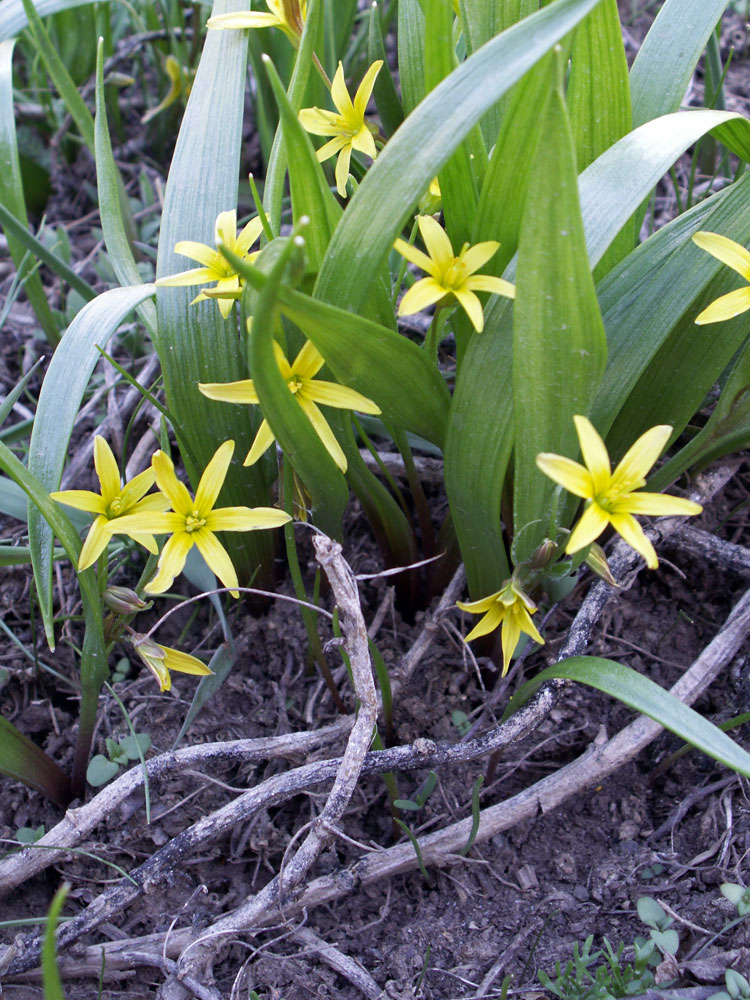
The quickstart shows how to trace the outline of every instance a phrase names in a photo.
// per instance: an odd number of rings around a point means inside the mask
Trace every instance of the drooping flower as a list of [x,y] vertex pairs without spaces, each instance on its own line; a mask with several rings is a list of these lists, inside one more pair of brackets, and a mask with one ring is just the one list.
[[[157,279],[156,286],[186,286],[216,282],[216,289],[211,297],[215,298],[222,315],[226,320],[232,309],[236,296],[221,297],[217,292],[239,292],[243,280],[219,250],[198,242],[186,240],[177,242],[175,252],[198,261],[202,266]],[[257,257],[260,251],[248,252],[260,235],[263,226],[259,218],[251,219],[237,236],[236,209],[219,213],[215,225],[215,243],[217,248],[221,243],[237,256],[251,262]],[[209,298],[202,290],[191,304]]]
[[234,441],[228,440],[218,448],[202,475],[194,499],[185,485],[177,479],[171,459],[163,451],[156,451],[151,460],[157,484],[172,505],[172,510],[167,512],[135,514],[110,524],[110,531],[127,533],[148,531],[154,534],[171,534],[160,555],[156,575],[144,588],[147,593],[164,593],[182,570],[191,547],[196,546],[210,568],[235,597],[239,597],[237,576],[228,553],[215,535],[215,531],[246,531],[278,527],[291,520],[290,515],[276,508],[239,506],[215,509],[214,505],[222,488],[234,449]]
[[[289,388],[331,456],[343,473],[347,470],[346,456],[316,403],[336,408],[356,410],[364,413],[376,415],[382,412],[376,404],[355,390],[330,382],[314,379],[317,373],[325,363],[324,358],[308,340],[290,365],[280,345],[274,341],[274,350],[278,367]],[[252,379],[228,383],[199,384],[199,389],[203,395],[215,400],[243,404],[259,404],[259,399]],[[268,421],[263,419],[250,450],[243,463],[247,466],[252,465],[261,457],[275,440]]]
[[603,441],[587,417],[578,415],[574,417],[584,466],[566,457],[548,453],[537,454],[536,463],[541,471],[575,495],[587,500],[584,512],[567,541],[566,552],[572,554],[589,545],[611,524],[617,533],[644,558],[649,568],[655,569],[659,566],[656,552],[633,515],[695,515],[702,511],[702,506],[687,499],[662,494],[637,492],[646,482],[646,476],[663,449],[672,432],[670,425],[657,425],[639,436],[612,473],[608,452]]
[[[693,241],[698,246],[740,274],[750,284],[750,253],[745,247],[726,237],[706,231],[699,231],[692,236]],[[694,322],[699,325],[728,320],[750,309],[750,285],[730,292],[718,298],[699,314]]]
[[[97,515],[90,528],[79,557],[78,570],[84,570],[93,564],[107,547],[112,535],[110,525],[112,521],[129,514],[165,511],[169,505],[169,501],[161,492],[146,496],[155,481],[153,469],[144,470],[123,486],[116,460],[106,440],[98,434],[94,440],[94,463],[101,490],[100,494],[85,490],[68,490],[51,492],[50,497],[71,507]],[[159,551],[152,533],[147,530],[140,532],[132,532],[131,537],[155,555]]]
[[213,675],[213,671],[200,660],[192,655],[173,648],[156,643],[150,639],[136,636],[133,643],[135,650],[143,662],[153,674],[159,683],[161,692],[171,690],[171,680],[170,671],[176,671],[189,674],[203,676]]
[[489,292],[511,298],[515,297],[515,285],[499,277],[475,274],[497,251],[500,245],[497,241],[485,241],[472,246],[464,244],[458,256],[454,255],[450,239],[440,224],[429,215],[419,215],[418,221],[419,228],[427,253],[422,252],[400,238],[395,241],[394,247],[400,254],[430,275],[419,280],[403,295],[398,311],[398,315],[411,315],[445,298],[454,297],[466,312],[477,332],[482,332],[484,319],[482,305],[475,292]]
[[544,640],[531,619],[531,615],[536,612],[537,606],[511,579],[507,579],[499,591],[489,596],[473,602],[456,602],[459,608],[473,614],[485,615],[465,638],[466,643],[493,631],[502,624],[501,639],[503,658],[502,677],[507,673],[512,657],[522,633],[529,635],[536,642],[544,645]]
[[317,159],[322,162],[338,153],[338,158],[335,173],[338,194],[343,198],[347,196],[346,186],[348,178],[352,150],[363,152],[372,159],[376,158],[377,152],[373,136],[378,133],[377,126],[365,121],[365,112],[371,96],[376,77],[382,66],[382,60],[377,60],[370,66],[358,88],[353,101],[350,96],[344,78],[343,66],[340,61],[331,86],[331,96],[337,111],[333,112],[314,107],[300,110],[299,119],[304,128],[315,135],[333,137],[317,151]]
[[249,29],[269,27],[277,27],[287,36],[296,49],[298,47],[307,14],[307,0],[265,0],[269,13],[251,11],[235,12],[215,15],[209,18],[206,25],[210,29]]
[[185,98],[189,97],[195,75],[195,71],[180,65],[177,59],[171,54],[166,57],[165,64],[165,71],[170,81],[169,89],[166,95],[157,105],[146,112],[141,118],[141,124],[146,124],[163,111],[172,105],[183,93]]

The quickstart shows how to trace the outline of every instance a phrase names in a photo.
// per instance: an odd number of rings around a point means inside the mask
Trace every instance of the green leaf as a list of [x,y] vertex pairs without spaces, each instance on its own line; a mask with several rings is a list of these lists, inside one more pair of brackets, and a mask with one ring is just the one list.
[[[15,39],[0,42],[0,201],[15,217],[23,227],[28,228],[28,222],[18,153],[14,111],[12,61]],[[54,346],[59,342],[60,332],[49,307],[39,273],[27,273],[24,282],[24,290],[49,343]],[[25,272],[20,270],[28,249],[8,233],[8,247],[20,278]],[[24,270],[28,270],[29,263],[33,263],[33,258],[25,263]]]
[[483,46],[431,91],[404,123],[373,164],[335,231],[316,286],[316,296],[356,312],[367,298],[371,276],[385,258],[413,208],[428,185],[484,113],[528,70],[538,59],[585,16],[600,0],[560,0],[532,15]]
[[152,742],[149,734],[145,733],[139,733],[134,736],[131,735],[123,738],[120,742],[120,746],[130,761],[137,760],[149,750]]
[[105,784],[118,773],[120,765],[99,754],[91,758],[87,769],[86,776],[88,783],[94,787],[99,787]]
[[743,775],[750,776],[750,755],[718,728],[685,704],[645,676],[618,662],[596,657],[580,656],[567,659],[543,671],[521,687],[511,699],[504,717],[508,717],[524,704],[546,680],[553,678],[566,678],[592,687],[614,697],[636,711],[647,716],[712,758]]
[[49,909],[42,948],[42,978],[45,1000],[65,1000],[61,978],[57,964],[55,935],[60,914],[70,889],[70,884],[65,881],[55,894]]
[[18,731],[4,716],[0,715],[0,772],[40,792],[57,805],[64,809],[70,801],[70,783],[68,777],[52,759],[27,737]]
[[636,127],[656,117],[678,110],[696,66],[710,36],[727,5],[726,0],[665,0],[640,48],[630,74],[633,111],[633,122]]
[[409,115],[423,98],[425,93],[424,74],[424,40],[425,36],[424,17],[419,0],[398,0],[398,25],[397,36],[399,77],[405,115]]
[[[28,25],[28,21],[22,0],[4,0],[0,6],[0,40],[8,39],[18,34]],[[94,0],[34,0],[37,12],[41,18],[59,11],[72,9],[91,4]]]
[[380,14],[377,3],[373,3],[370,12],[368,42],[368,60],[370,64],[381,59],[384,65],[376,79],[373,92],[374,98],[385,136],[390,137],[402,123],[404,118],[404,111],[390,71],[382,34]]
[[528,559],[548,531],[548,515],[557,485],[536,467],[536,455],[543,451],[571,456],[578,449],[573,414],[586,414],[606,361],[606,340],[588,260],[579,205],[575,156],[561,83],[563,67],[561,58],[558,69],[560,80],[551,93],[543,117],[540,141],[531,167],[530,186],[520,232],[514,314],[513,379],[515,417],[514,492],[513,504],[516,559]]
[[[71,433],[84,391],[100,355],[97,346],[104,347],[126,317],[138,304],[154,294],[154,286],[141,284],[135,287],[109,290],[85,306],[74,320],[50,363],[40,394],[30,443],[29,472],[47,493],[59,488]],[[29,506],[29,535],[36,586],[48,641],[53,645],[52,574],[53,530],[49,517],[36,506]],[[59,505],[50,500],[53,509],[60,511]]]
[[[142,278],[135,261],[122,210],[122,185],[113,154],[107,119],[103,72],[103,39],[99,38],[97,49],[95,146],[99,209],[104,240],[108,255],[116,276],[122,286],[136,286],[142,283]],[[136,308],[149,333],[153,336],[156,328],[156,312],[154,303],[148,298]]]

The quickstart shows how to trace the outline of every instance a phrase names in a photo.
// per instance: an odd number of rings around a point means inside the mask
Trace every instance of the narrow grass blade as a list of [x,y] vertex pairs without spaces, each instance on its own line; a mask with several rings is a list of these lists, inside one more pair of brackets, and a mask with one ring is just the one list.
[[513,506],[516,559],[528,559],[548,531],[547,516],[557,485],[537,469],[535,458],[540,451],[569,455],[577,451],[573,414],[586,414],[606,361],[605,334],[589,266],[580,212],[575,156],[562,88],[563,60],[559,60],[559,84],[552,89],[543,118],[541,137],[531,168],[530,186],[520,232],[514,313],[513,384],[515,415],[514,492]]
[[[51,361],[40,393],[29,452],[29,471],[47,492],[58,489],[67,453],[69,440],[82,397],[92,372],[100,356],[96,345],[103,347],[129,313],[139,304],[154,293],[154,285],[140,285],[133,288],[113,289],[102,294],[84,307],[74,320]],[[52,563],[53,529],[47,516],[35,506],[29,506],[29,536],[33,557],[34,575],[43,619],[48,639],[52,644]],[[55,508],[60,509],[53,501],[48,501]]]
[[14,780],[19,781],[40,792],[61,808],[66,808],[71,798],[69,778],[51,758],[0,714],[0,772]]
[[665,0],[641,46],[630,73],[634,125],[638,126],[657,117],[678,110],[694,70],[710,36],[727,5],[727,0]]
[[558,40],[574,27],[600,0],[557,0],[485,44],[428,94],[414,113],[410,115],[373,164],[335,231],[316,286],[316,296],[356,312],[367,298],[371,274],[385,258],[415,204],[452,153],[488,109]]
[[373,94],[385,136],[390,137],[404,120],[403,108],[389,67],[382,34],[379,8],[377,3],[373,2],[370,13],[368,43],[368,60],[370,64],[381,59],[384,65],[375,82]]
[[[12,61],[15,39],[0,42],[0,200],[24,227],[28,228],[28,222],[18,153],[14,111]],[[47,300],[39,274],[35,272],[26,275],[24,279],[24,291],[49,342],[53,347],[59,342],[60,334]],[[28,250],[8,233],[8,247],[17,270],[21,268],[22,262]]]
[[424,71],[424,43],[425,37],[424,16],[419,0],[399,0],[398,9],[398,23],[397,38],[399,75],[404,112],[408,116],[421,101],[425,94]]
[[526,684],[512,697],[505,714],[506,718],[519,709],[547,679],[566,678],[592,687],[614,697],[636,711],[649,717],[685,741],[726,766],[746,776],[750,776],[750,755],[718,728],[685,704],[645,676],[624,665],[612,660],[595,657],[582,656],[570,658],[543,671]]
[[44,1000],[65,1000],[61,978],[57,963],[55,935],[60,914],[70,889],[70,883],[64,882],[55,895],[50,906],[44,936],[41,959],[42,967],[42,980],[44,991]]
[[[118,280],[122,286],[136,286],[143,281],[135,261],[122,210],[122,186],[113,154],[107,119],[103,73],[103,40],[99,39],[97,51],[95,139],[95,153],[99,207],[103,235],[109,258]],[[156,311],[154,303],[148,298],[138,306],[138,313],[152,337],[156,327]]]

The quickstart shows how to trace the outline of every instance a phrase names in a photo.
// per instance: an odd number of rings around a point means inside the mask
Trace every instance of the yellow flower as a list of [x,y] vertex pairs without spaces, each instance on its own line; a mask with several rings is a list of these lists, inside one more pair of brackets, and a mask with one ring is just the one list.
[[[70,490],[51,492],[50,497],[71,507],[97,515],[90,528],[79,557],[78,570],[83,570],[92,565],[106,548],[111,538],[110,523],[124,515],[146,512],[162,512],[168,508],[169,500],[160,493],[144,496],[154,483],[155,477],[152,469],[147,469],[122,486],[117,462],[104,437],[96,436],[94,440],[94,463],[102,494],[84,490]],[[132,537],[155,555],[158,550],[153,534],[147,531],[131,533]]]
[[110,531],[127,533],[148,531],[157,534],[171,534],[160,555],[156,576],[144,588],[147,593],[164,593],[182,570],[191,547],[195,544],[208,565],[234,597],[238,597],[236,573],[227,552],[214,533],[218,531],[246,531],[280,526],[292,519],[288,514],[275,508],[239,506],[215,509],[214,505],[221,489],[234,451],[234,441],[223,442],[202,474],[194,499],[185,486],[177,479],[171,459],[160,450],[151,457],[156,483],[172,505],[172,510],[164,513],[134,514],[111,524]]
[[[692,239],[698,246],[740,274],[746,281],[750,283],[750,252],[741,245],[726,237],[706,231],[701,231],[694,234]],[[743,288],[735,290],[718,298],[699,314],[695,321],[698,325],[728,320],[750,309],[750,285]]]
[[419,229],[428,254],[423,253],[401,239],[395,240],[394,247],[404,257],[428,273],[429,277],[421,278],[403,296],[398,311],[398,315],[412,315],[448,296],[453,296],[465,310],[477,332],[483,331],[483,309],[475,291],[495,293],[510,298],[515,298],[515,285],[498,277],[474,274],[496,253],[500,245],[497,241],[485,241],[472,246],[464,244],[458,256],[454,256],[452,245],[445,231],[435,219],[428,215],[419,215],[418,220]]
[[137,637],[133,644],[136,651],[143,662],[154,675],[159,683],[161,692],[171,690],[171,683],[170,670],[195,675],[205,676],[214,674],[212,670],[196,657],[173,648],[158,644],[149,639]]
[[265,0],[270,13],[250,11],[221,14],[210,17],[206,24],[209,29],[235,29],[277,27],[285,33],[295,47],[298,47],[307,14],[307,0]]
[[658,425],[645,432],[631,447],[612,473],[609,456],[604,442],[586,417],[577,415],[574,419],[585,466],[565,457],[547,453],[537,454],[536,463],[541,471],[575,495],[584,498],[587,502],[584,512],[568,540],[565,551],[571,555],[593,542],[610,523],[631,547],[641,554],[651,570],[659,567],[656,552],[633,515],[696,515],[703,508],[690,500],[661,494],[637,492],[646,482],[646,476],[663,449],[672,432],[670,425]]
[[499,591],[487,597],[474,602],[456,602],[459,608],[474,614],[484,614],[484,616],[466,637],[467,642],[491,632],[502,624],[501,639],[503,658],[503,666],[502,677],[506,674],[522,632],[541,645],[545,642],[530,617],[538,609],[534,602],[509,578]]
[[[185,286],[216,282],[215,292],[237,293],[241,287],[243,281],[219,250],[195,241],[179,241],[175,246],[174,251],[197,261],[203,266],[157,279],[156,286]],[[262,224],[259,218],[251,219],[237,236],[236,210],[220,212],[215,224],[215,243],[217,248],[221,243],[237,256],[249,261],[255,260],[259,252],[249,253],[249,249],[259,237],[262,230]],[[232,309],[236,296],[221,297],[213,294],[222,315],[226,319]],[[193,303],[210,298],[202,291],[193,301]]]
[[317,151],[317,158],[321,162],[339,153],[335,173],[338,194],[343,198],[347,196],[346,187],[352,150],[359,150],[375,160],[377,152],[373,136],[377,133],[377,127],[365,121],[364,115],[373,89],[376,77],[382,66],[382,60],[378,60],[370,66],[357,91],[353,103],[345,84],[343,66],[340,61],[331,88],[332,100],[337,109],[336,113],[314,107],[300,110],[298,119],[307,131],[317,135],[334,137]]
[[184,82],[184,95],[186,100],[190,93],[195,75],[195,71],[185,67],[181,67],[176,58],[171,54],[166,57],[165,64],[165,71],[170,81],[170,86],[167,94],[159,104],[147,111],[141,118],[141,124],[145,124],[174,103],[183,91]]
[[[318,403],[340,409],[351,409],[370,414],[380,414],[380,409],[376,404],[356,391],[338,384],[313,379],[324,363],[324,359],[310,341],[307,341],[291,366],[279,344],[274,341],[274,349],[278,366],[291,392],[310,421],[327,450],[342,472],[346,472],[347,466],[346,458],[330,427],[316,404]],[[211,399],[233,403],[258,404],[259,400],[252,379],[228,383],[198,384],[200,392]],[[267,420],[263,419],[244,464],[248,466],[253,464],[261,457],[274,441],[274,436]]]

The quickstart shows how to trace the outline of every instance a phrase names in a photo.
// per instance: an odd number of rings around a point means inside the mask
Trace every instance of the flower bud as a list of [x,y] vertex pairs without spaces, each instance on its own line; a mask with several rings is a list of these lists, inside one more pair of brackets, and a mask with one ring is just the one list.
[[130,588],[118,586],[113,586],[106,589],[103,596],[104,602],[109,609],[116,613],[124,615],[130,614],[142,610],[147,607],[147,603],[145,602]]
[[591,544],[590,549],[585,561],[591,570],[604,581],[614,587],[619,587],[618,583],[614,578],[609,567],[603,548],[595,542]]

